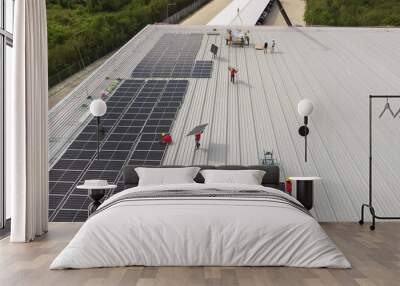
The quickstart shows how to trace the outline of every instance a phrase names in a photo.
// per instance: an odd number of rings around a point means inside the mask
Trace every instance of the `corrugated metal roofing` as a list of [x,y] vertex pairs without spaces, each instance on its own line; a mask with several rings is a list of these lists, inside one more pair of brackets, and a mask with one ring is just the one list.
[[[175,123],[172,134],[176,144],[169,147],[164,160],[165,165],[182,164],[239,164],[248,165],[260,163],[264,150],[273,150],[280,162],[283,176],[301,175],[320,176],[324,180],[316,183],[314,214],[322,221],[358,221],[360,204],[367,200],[368,184],[368,94],[400,93],[400,72],[399,59],[400,29],[300,28],[274,28],[256,27],[249,30],[252,44],[275,39],[277,44],[276,54],[266,54],[251,47],[229,47],[224,44],[225,29],[220,27],[221,36],[209,36],[204,38],[203,52],[198,55],[198,59],[211,59],[209,48],[212,42],[220,46],[220,55],[214,62],[214,73],[210,80],[192,80],[184,103]],[[400,175],[395,166],[400,166],[400,153],[395,146],[400,143],[399,120],[387,117],[376,122],[375,164],[374,171],[375,201],[381,215],[394,215],[400,212],[400,193],[397,189]],[[297,112],[297,103],[304,98],[312,99],[316,108],[310,117],[309,158],[308,164],[304,162],[304,138],[298,135],[298,127],[302,125],[302,119]],[[195,151],[193,138],[185,137],[188,130],[200,123],[209,123],[202,140],[202,149]],[[230,84],[228,77],[228,66],[238,67],[237,84]],[[383,108],[384,102],[377,102],[376,115]],[[396,111],[400,106],[400,101],[392,103]]]
[[[164,33],[204,33],[202,44],[196,60],[211,60],[210,46],[214,42],[220,49],[220,54],[214,61],[212,78],[206,79],[190,79],[187,94],[173,126],[172,135],[174,142],[165,154],[163,165],[213,164],[240,164],[247,165],[260,163],[264,150],[273,150],[280,163],[283,176],[320,176],[323,180],[315,184],[315,202],[313,212],[320,221],[358,221],[361,202],[366,202],[368,197],[368,94],[400,94],[400,29],[350,28],[335,28],[243,27],[250,32],[252,46],[243,48],[225,46],[225,27],[216,27],[221,35],[206,35],[214,27],[202,26],[149,26],[139,37],[128,44],[97,72],[101,76],[129,78],[131,71]],[[400,141],[399,120],[385,116],[381,119],[376,118],[383,108],[385,101],[377,102],[374,108],[374,197],[379,215],[397,215],[400,211],[400,193],[398,189],[400,160],[398,148]],[[303,119],[297,114],[297,103],[304,98],[312,99],[315,107],[310,119],[309,152],[309,161],[304,163],[304,138],[297,134]],[[193,138],[184,136],[195,126],[202,123],[209,123],[202,139],[202,149],[195,151]],[[267,40],[275,39],[277,44],[276,53],[267,55],[253,48],[253,44]],[[228,76],[228,66],[238,67],[237,84],[230,84]],[[395,112],[400,106],[400,100],[390,102]],[[60,122],[52,122],[56,127]]]
[[219,13],[213,18],[210,21],[207,25],[221,25],[250,26],[254,26],[268,4],[271,0],[234,0],[228,5]]

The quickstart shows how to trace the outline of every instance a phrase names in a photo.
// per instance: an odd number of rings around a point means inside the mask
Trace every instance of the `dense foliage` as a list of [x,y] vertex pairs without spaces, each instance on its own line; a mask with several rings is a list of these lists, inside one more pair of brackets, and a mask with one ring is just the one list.
[[400,26],[400,0],[307,0],[307,3],[305,15],[305,20],[308,25],[348,26]]
[[[146,25],[157,22],[161,22],[166,16],[167,0],[47,0],[48,37],[49,59],[49,76],[50,84],[54,83],[81,69],[83,64],[88,64],[116,49],[124,44]],[[170,6],[170,14],[183,8],[194,1],[192,0],[174,0],[175,6]]]

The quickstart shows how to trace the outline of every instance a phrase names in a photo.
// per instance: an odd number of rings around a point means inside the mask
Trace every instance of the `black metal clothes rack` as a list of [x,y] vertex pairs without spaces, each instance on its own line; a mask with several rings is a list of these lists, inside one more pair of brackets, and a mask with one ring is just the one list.
[[361,209],[361,218],[359,222],[360,225],[364,224],[364,210],[366,206],[369,209],[372,216],[372,225],[370,225],[370,230],[375,230],[375,223],[376,219],[396,220],[400,220],[400,217],[388,217],[380,216],[376,214],[375,209],[373,205],[372,194],[372,137],[372,107],[373,99],[381,99],[400,98],[400,95],[370,95],[369,98],[369,200],[368,204],[362,204]]

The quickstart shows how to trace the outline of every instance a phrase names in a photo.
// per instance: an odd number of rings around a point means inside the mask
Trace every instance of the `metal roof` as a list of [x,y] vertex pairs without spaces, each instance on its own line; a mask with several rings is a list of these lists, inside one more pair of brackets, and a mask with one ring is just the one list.
[[254,26],[268,4],[272,0],[234,0],[228,5],[219,13],[213,18],[210,21],[207,25],[222,25]]
[[[225,46],[226,27],[215,27],[221,35],[206,35],[214,27],[194,26],[152,25],[148,27],[118,52],[86,82],[80,88],[83,92],[86,85],[97,86],[104,86],[105,76],[129,78],[132,71],[164,33],[205,33],[196,60],[212,60],[210,45],[215,43],[219,48],[219,55],[214,61],[212,78],[190,79],[188,90],[171,132],[174,142],[167,150],[162,164],[169,165],[181,165],[200,164],[204,165],[237,164],[248,165],[259,164],[264,152],[272,150],[279,161],[283,176],[319,176],[323,179],[315,184],[315,203],[312,211],[320,221],[358,221],[360,204],[368,199],[368,94],[395,94],[400,92],[400,28],[332,28],[310,27],[299,28],[279,27],[243,27],[246,31],[250,30],[251,46],[243,48]],[[398,120],[385,115],[382,119],[374,119],[374,188],[374,200],[380,215],[395,215],[399,212],[400,194],[398,190],[400,158],[399,146],[400,136]],[[309,154],[308,162],[304,163],[304,138],[297,134],[303,120],[297,113],[297,104],[303,97],[314,101],[314,110],[310,117]],[[195,152],[194,139],[185,135],[194,127],[203,123],[210,123],[201,138],[202,148]],[[51,126],[60,126],[55,129],[50,129],[50,133],[62,129],[66,115],[61,116],[62,103],[50,115]],[[275,39],[277,44],[276,52],[272,54],[254,49],[253,44]],[[238,68],[237,84],[230,84],[228,76],[228,65]],[[384,101],[374,106],[376,118],[384,107]],[[86,97],[85,93],[74,91],[73,98]],[[391,103],[396,112],[400,103],[393,100]]]

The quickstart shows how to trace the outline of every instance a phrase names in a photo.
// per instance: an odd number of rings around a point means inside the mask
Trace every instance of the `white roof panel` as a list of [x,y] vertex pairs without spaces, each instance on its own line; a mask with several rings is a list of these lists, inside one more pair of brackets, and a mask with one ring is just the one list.
[[[230,25],[245,26],[254,26],[264,10],[268,4],[272,0],[234,0],[210,21],[207,25],[215,25],[226,26]],[[239,8],[239,13],[237,12]]]

